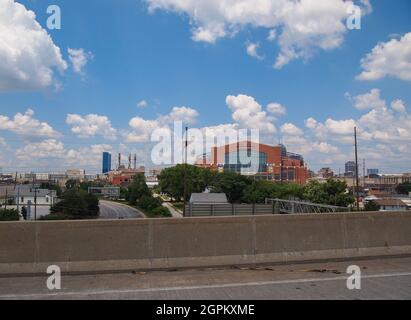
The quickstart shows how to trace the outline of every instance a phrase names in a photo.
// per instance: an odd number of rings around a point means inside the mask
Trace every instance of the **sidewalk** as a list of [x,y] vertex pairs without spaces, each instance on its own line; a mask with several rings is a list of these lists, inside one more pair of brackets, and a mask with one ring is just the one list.
[[163,202],[163,206],[169,209],[171,214],[172,214],[173,218],[183,218],[183,216],[181,212],[174,208],[171,204],[167,202]]

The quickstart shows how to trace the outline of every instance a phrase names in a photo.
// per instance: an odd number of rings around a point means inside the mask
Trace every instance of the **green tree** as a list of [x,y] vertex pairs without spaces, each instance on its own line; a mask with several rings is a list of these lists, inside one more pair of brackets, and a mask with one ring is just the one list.
[[82,190],[70,189],[65,192],[62,196],[59,202],[52,206],[51,210],[51,214],[55,215],[57,214],[69,218],[77,219],[97,217],[99,212],[98,204],[99,202],[97,197]]
[[79,180],[74,179],[70,179],[66,182],[65,186],[67,191],[68,190],[79,189],[80,185],[80,184]]
[[[159,176],[159,186],[162,193],[166,194],[177,201],[179,201],[183,198],[184,194],[184,179],[185,165],[181,164],[171,168],[164,169]],[[207,187],[209,186],[215,175],[215,173],[210,170],[206,169],[202,169],[191,165],[187,165],[186,177],[187,189],[187,195],[189,199],[192,193],[199,193],[204,192]]]
[[146,183],[146,180],[144,174],[136,174],[138,175],[134,176],[133,180],[128,189],[126,196],[126,200],[132,205],[136,205],[143,196],[151,196],[151,192]]
[[154,210],[154,209],[162,206],[162,203],[160,199],[145,195],[140,199],[138,204],[139,206],[140,207],[145,210],[150,211]]
[[299,185],[291,183],[275,183],[268,181],[256,181],[245,189],[243,198],[243,202],[248,203],[252,203],[263,204],[267,198],[271,198],[287,200],[292,199],[302,199],[303,193],[303,187]]
[[330,179],[325,183],[321,183],[317,181],[312,181],[305,186],[303,194],[303,199],[314,203],[337,206],[347,207],[355,202],[355,199],[353,195],[347,192],[347,185],[345,182],[332,179]]
[[62,190],[60,186],[56,184],[47,182],[42,182],[40,186],[40,189],[45,189],[52,190],[56,191],[57,196],[61,196],[62,194]]
[[380,210],[382,208],[374,201],[368,201],[365,205],[365,206],[364,210],[368,212],[375,212]]
[[399,194],[408,195],[411,191],[411,184],[410,182],[406,182],[406,183],[399,184],[396,189],[397,193]]
[[217,193],[226,193],[227,197],[231,203],[237,203],[241,202],[244,197],[245,190],[248,186],[252,185],[253,181],[249,178],[245,176],[240,175],[236,173],[227,172],[217,174],[213,180],[212,185],[212,192]]

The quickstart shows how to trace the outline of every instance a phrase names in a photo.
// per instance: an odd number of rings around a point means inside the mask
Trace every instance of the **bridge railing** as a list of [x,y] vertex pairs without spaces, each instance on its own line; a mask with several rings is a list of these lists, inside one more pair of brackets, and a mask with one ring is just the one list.
[[274,205],[274,209],[275,213],[291,214],[306,213],[327,213],[346,212],[350,212],[351,210],[350,208],[344,207],[335,206],[319,204],[308,202],[291,200],[275,199],[266,199],[266,204]]

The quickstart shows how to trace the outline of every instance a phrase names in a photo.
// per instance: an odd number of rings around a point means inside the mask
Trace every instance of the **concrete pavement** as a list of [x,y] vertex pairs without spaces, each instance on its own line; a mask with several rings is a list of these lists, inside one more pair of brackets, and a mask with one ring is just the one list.
[[[62,277],[62,290],[51,292],[46,287],[46,275],[39,277],[0,278],[0,299],[132,299],[143,300],[147,299],[170,300],[236,300],[277,299],[284,300],[292,299],[317,300],[340,299],[346,300],[373,299],[411,299],[411,257],[354,261],[285,265],[277,265],[254,268],[208,269],[186,270],[177,270],[166,272],[131,273],[117,274],[72,275]],[[346,272],[349,265],[358,265],[362,271],[362,290],[349,290],[346,285],[348,276]]]
[[145,214],[136,209],[126,205],[110,201],[100,200],[99,204],[100,210],[100,215],[99,219],[130,219],[145,218]]
[[170,203],[166,202],[163,202],[163,206],[169,209],[170,213],[171,213],[173,218],[183,218],[183,215],[173,207]]

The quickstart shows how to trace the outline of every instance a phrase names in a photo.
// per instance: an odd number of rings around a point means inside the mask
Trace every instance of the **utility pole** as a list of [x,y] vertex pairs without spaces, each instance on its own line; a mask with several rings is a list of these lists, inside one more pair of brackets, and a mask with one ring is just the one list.
[[34,192],[35,192],[34,201],[35,208],[34,219],[36,222],[37,218],[37,188],[35,185]]
[[35,184],[35,176],[33,176],[33,182],[32,186],[34,190],[34,219],[36,222],[37,218],[37,186]]
[[359,193],[359,173],[358,154],[358,150],[357,131],[357,127],[354,128],[355,144],[355,155],[356,171],[355,175],[356,181],[356,192],[357,208],[358,213],[360,210],[360,206],[359,202],[360,198]]
[[363,188],[365,188],[366,171],[366,159],[363,159]]
[[6,185],[5,198],[5,210],[7,210],[8,195],[8,190]]
[[183,216],[186,217],[186,213],[187,195],[188,192],[187,187],[187,161],[188,155],[187,151],[188,147],[188,127],[186,127],[185,134],[185,151],[184,170],[184,201],[183,212]]
[[21,213],[20,212],[20,186],[17,186],[17,180],[18,172],[16,172],[15,175],[15,182],[14,187],[15,191],[17,188],[17,198],[16,200],[17,212]]
[[17,186],[17,202],[16,200],[17,207],[17,211],[20,212],[20,186]]

